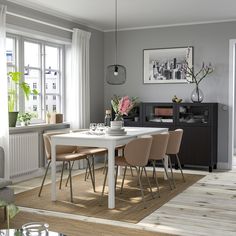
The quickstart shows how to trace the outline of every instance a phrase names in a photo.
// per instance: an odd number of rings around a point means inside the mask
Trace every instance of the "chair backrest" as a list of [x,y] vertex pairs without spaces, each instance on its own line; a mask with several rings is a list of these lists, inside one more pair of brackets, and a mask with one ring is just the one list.
[[[51,159],[51,136],[55,135],[64,134],[67,132],[51,132],[49,133],[44,133],[43,135],[45,151],[47,158],[47,159]],[[75,146],[68,146],[64,145],[60,145],[56,147],[56,154],[63,154],[76,152],[77,147]]]
[[125,158],[128,163],[133,166],[146,166],[148,161],[151,147],[152,141],[152,137],[150,136],[146,137],[144,137],[135,139],[131,141],[125,146],[124,153]]
[[177,129],[173,131],[169,131],[169,140],[168,142],[166,154],[178,154],[179,152],[182,139],[183,134],[183,130],[181,129]]
[[152,135],[153,139],[150,153],[149,158],[149,159],[154,160],[161,160],[165,157],[168,143],[169,135],[170,134],[166,132],[164,133],[163,133]]

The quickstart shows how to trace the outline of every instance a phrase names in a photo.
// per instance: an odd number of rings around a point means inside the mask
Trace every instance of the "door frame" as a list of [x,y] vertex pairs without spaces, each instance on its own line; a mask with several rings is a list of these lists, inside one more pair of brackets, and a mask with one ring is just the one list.
[[236,39],[230,39],[229,42],[229,91],[228,96],[229,112],[229,116],[228,135],[228,169],[232,169],[232,160],[234,152],[234,124],[235,116],[234,118],[235,106],[235,60],[236,52],[235,54],[236,46]]

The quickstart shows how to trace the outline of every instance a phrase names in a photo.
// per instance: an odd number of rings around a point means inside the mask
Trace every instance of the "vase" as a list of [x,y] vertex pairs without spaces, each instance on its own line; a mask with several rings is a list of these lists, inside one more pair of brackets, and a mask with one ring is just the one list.
[[114,128],[120,129],[121,128],[124,126],[124,120],[122,115],[120,114],[116,114],[114,119],[115,120],[111,122],[111,127]]
[[123,121],[123,115],[119,114],[115,114],[114,122],[115,121]]
[[200,89],[197,85],[193,91],[192,91],[191,95],[191,99],[193,103],[201,103],[203,101],[204,97],[204,95],[201,89]]
[[9,127],[15,127],[16,125],[18,114],[18,112],[9,112]]

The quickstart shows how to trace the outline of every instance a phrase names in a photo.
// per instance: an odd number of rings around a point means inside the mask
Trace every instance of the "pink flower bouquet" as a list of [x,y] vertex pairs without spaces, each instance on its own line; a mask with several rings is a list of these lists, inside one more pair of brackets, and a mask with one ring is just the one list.
[[122,118],[123,114],[124,115],[128,116],[128,114],[137,104],[137,97],[135,97],[129,98],[128,96],[120,97],[116,95],[115,95],[111,101],[112,106],[114,111],[116,115],[115,120],[123,119]]

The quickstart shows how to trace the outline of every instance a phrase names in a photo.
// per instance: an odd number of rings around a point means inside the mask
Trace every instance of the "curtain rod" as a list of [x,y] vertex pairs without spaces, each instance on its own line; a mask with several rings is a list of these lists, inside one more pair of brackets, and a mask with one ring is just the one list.
[[44,21],[38,20],[30,17],[24,16],[22,16],[22,15],[7,11],[8,16],[9,15],[18,17],[24,19],[38,23],[52,27],[63,30],[69,32],[73,32],[73,30],[68,28],[62,27],[54,24],[48,23]]

